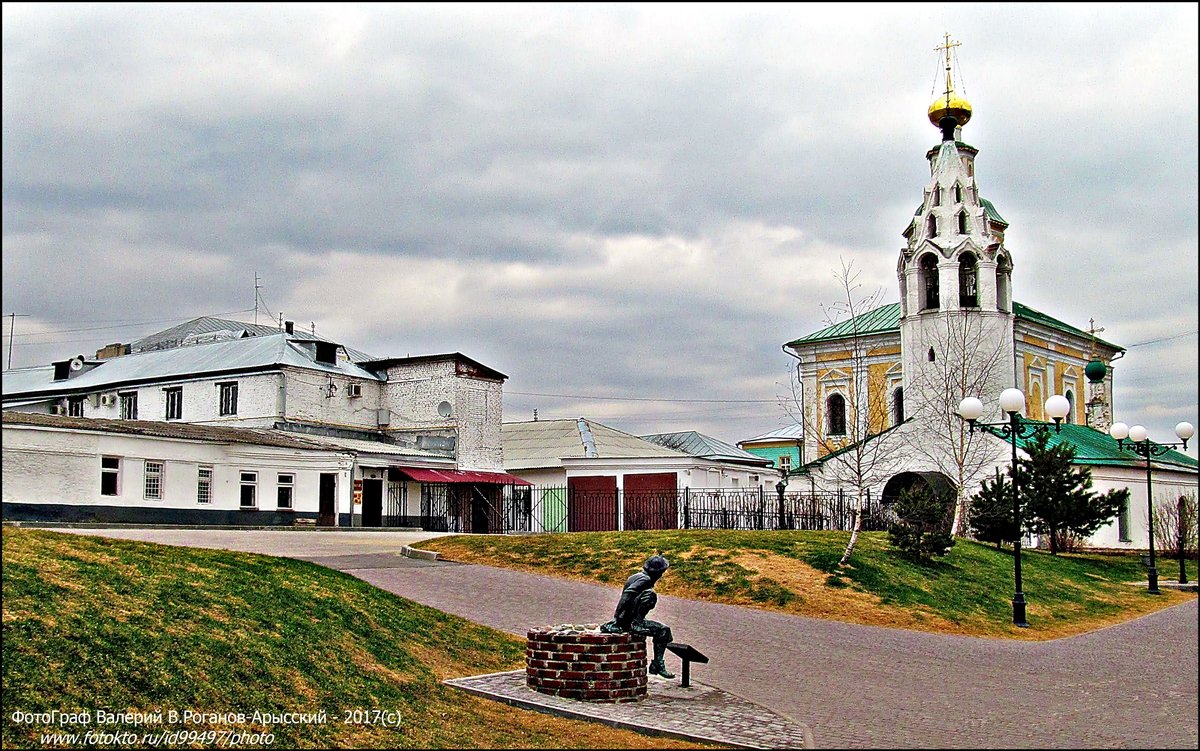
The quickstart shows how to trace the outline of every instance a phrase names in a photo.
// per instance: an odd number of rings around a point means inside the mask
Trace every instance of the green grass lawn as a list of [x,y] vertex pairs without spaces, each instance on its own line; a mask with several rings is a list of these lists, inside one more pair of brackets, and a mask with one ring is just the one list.
[[[4,748],[38,746],[41,731],[97,729],[96,725],[63,728],[14,723],[12,712],[129,711],[327,713],[327,723],[259,725],[218,723],[144,727],[116,724],[99,728],[106,731],[227,730],[274,733],[273,747],[565,747],[596,748],[695,747],[685,743],[515,709],[444,686],[440,679],[523,667],[524,640],[405,600],[343,573],[301,561],[225,551],[193,549],[6,527],[3,531],[3,696],[2,744]],[[356,718],[365,722],[345,722],[347,709],[392,712]],[[398,719],[398,728],[379,722]]]
[[1145,580],[1146,574],[1136,555],[1062,554],[1055,557],[1040,551],[1023,551],[1022,573],[1031,629],[1012,626],[1013,552],[960,539],[947,556],[924,566],[901,557],[890,547],[886,533],[861,533],[849,568],[837,571],[849,532],[669,530],[510,536],[452,536],[424,541],[420,547],[441,552],[446,558],[617,585],[639,569],[647,556],[660,551],[671,560],[671,568],[656,588],[659,593],[858,623],[969,635],[1045,639],[1076,634],[1145,614],[1196,595],[1168,590],[1156,597],[1129,583]]

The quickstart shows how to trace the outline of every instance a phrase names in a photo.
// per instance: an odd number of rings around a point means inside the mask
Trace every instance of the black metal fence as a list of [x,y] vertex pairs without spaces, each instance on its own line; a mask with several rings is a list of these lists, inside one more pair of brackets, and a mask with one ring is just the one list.
[[[848,492],[813,493],[795,492],[782,495],[759,489],[752,490],[604,491],[581,491],[565,487],[539,487],[508,485],[443,485],[423,484],[420,516],[393,516],[389,521],[400,526],[418,526],[425,530],[471,533],[538,533],[661,529],[798,530],[850,530],[854,524],[855,497]],[[869,494],[864,498],[862,530],[885,530],[892,512]]]

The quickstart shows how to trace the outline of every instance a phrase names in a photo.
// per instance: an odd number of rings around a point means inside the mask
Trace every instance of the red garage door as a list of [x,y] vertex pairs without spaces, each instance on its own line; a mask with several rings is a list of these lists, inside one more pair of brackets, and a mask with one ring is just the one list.
[[650,474],[624,475],[624,529],[629,530],[664,529],[678,529],[678,510],[677,477],[676,473],[654,473]]
[[615,531],[617,527],[617,488],[615,476],[568,477],[568,531]]

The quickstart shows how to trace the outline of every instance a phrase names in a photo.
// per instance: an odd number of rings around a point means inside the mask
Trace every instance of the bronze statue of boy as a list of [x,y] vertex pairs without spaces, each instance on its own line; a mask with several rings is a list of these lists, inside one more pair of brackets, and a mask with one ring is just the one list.
[[653,639],[654,655],[648,669],[650,673],[666,678],[675,677],[665,668],[664,657],[667,644],[673,640],[670,628],[661,623],[646,619],[646,615],[654,608],[657,602],[657,595],[653,589],[655,582],[661,578],[669,566],[669,562],[661,555],[654,555],[645,562],[643,570],[632,575],[626,582],[613,619],[599,628],[604,633],[628,633]]

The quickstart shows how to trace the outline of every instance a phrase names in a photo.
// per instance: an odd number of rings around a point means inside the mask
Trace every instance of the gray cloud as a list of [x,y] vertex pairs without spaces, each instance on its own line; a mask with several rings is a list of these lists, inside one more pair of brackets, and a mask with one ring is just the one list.
[[[833,276],[842,258],[854,258],[868,288],[882,286],[895,301],[895,254],[929,172],[923,155],[938,137],[925,118],[941,30],[921,6],[214,6],[53,6],[4,4],[3,119],[4,312],[18,312],[13,365],[31,364],[140,335],[191,316],[251,308],[253,275],[260,274],[271,310],[379,355],[461,350],[512,375],[506,402],[516,416],[585,413],[640,432],[694,427],[734,441],[786,421],[772,401],[791,367],[779,344],[822,326],[820,305],[839,299]],[[1197,328],[1197,47],[1194,5],[952,5],[941,19],[957,39],[974,117],[964,137],[979,149],[980,188],[1009,221],[1016,299],[1081,327],[1094,317],[1110,340],[1128,345]],[[1195,336],[1131,349],[1119,373],[1117,402],[1167,437],[1175,415],[1196,422]],[[517,392],[762,401],[757,404],[600,401],[526,396]]]

